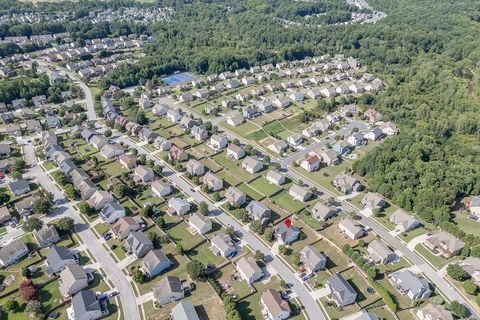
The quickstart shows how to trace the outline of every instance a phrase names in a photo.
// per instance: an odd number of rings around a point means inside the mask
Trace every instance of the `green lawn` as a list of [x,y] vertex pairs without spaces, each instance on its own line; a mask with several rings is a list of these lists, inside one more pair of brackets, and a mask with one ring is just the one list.
[[446,265],[446,264],[455,260],[455,258],[447,259],[444,258],[440,256],[433,253],[421,243],[420,243],[415,246],[415,251],[421,255],[428,261],[437,269],[440,269]]
[[288,211],[296,213],[303,209],[306,205],[302,202],[294,200],[289,194],[285,191],[273,197],[275,204]]
[[246,122],[240,125],[235,127],[230,125],[225,122],[221,122],[219,126],[223,127],[228,130],[245,138],[246,138],[247,134],[253,131],[257,130],[260,128],[258,126],[250,122]]
[[101,167],[105,173],[107,175],[110,177],[116,177],[121,175],[121,174],[129,172],[129,170],[122,166],[118,161],[115,160],[107,164],[102,165]]
[[250,187],[251,186],[262,193],[266,196],[270,196],[274,194],[275,194],[281,190],[281,188],[276,185],[270,183],[267,179],[262,176],[254,180],[249,183]]
[[281,290],[280,284],[280,280],[276,276],[270,278],[270,281],[266,283],[260,282],[255,283],[254,286],[257,292],[241,300],[237,303],[237,307],[240,312],[243,320],[250,320],[263,319],[261,311],[260,298],[262,293],[267,289],[271,288],[277,290]]
[[466,214],[456,213],[454,221],[457,223],[458,227],[466,233],[469,234],[477,235],[480,229],[480,222],[471,219],[470,220]]
[[226,261],[225,257],[215,255],[210,251],[208,242],[206,242],[201,245],[189,251],[188,254],[191,259],[194,259],[202,262],[205,264],[209,264],[209,263],[213,264],[218,265]]
[[205,240],[201,236],[197,235],[193,235],[186,229],[189,227],[186,222],[182,222],[171,228],[166,231],[166,232],[176,244],[181,244],[186,251],[192,248]]
[[251,198],[258,201],[264,198],[264,195],[263,195],[252,188],[244,183],[241,184],[236,187],[241,191],[248,195]]
[[51,161],[47,161],[43,163],[42,166],[46,171],[49,171],[55,169],[56,167]]
[[252,180],[256,177],[260,175],[260,173],[255,174],[251,174],[247,172],[241,168],[241,164],[242,160],[238,161],[234,161],[226,158],[226,152],[224,151],[212,157],[212,158],[231,174],[237,178],[245,182],[248,182]]
[[154,205],[158,205],[164,202],[163,199],[155,195],[151,188],[147,188],[137,195],[134,201],[141,207],[142,207],[146,206],[144,205],[150,203]]

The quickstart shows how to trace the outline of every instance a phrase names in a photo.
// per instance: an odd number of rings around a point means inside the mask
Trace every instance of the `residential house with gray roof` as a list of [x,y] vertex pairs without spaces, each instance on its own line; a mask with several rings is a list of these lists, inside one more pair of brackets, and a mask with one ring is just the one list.
[[367,251],[370,259],[376,264],[388,264],[393,263],[398,261],[399,257],[390,249],[386,243],[379,239],[375,239],[368,244]]
[[328,258],[323,252],[318,251],[314,246],[308,245],[303,248],[300,252],[300,260],[303,264],[305,266],[312,272],[316,272],[325,269]]
[[357,299],[357,294],[353,287],[346,281],[342,275],[338,273],[334,273],[327,281],[324,286],[330,291],[330,296],[329,294],[330,299],[334,301],[338,306],[343,307],[355,303],[356,297]]
[[71,308],[75,316],[75,320],[95,320],[103,317],[108,314],[108,310],[104,304],[104,303],[99,300],[95,292],[91,290],[82,290],[73,296]]
[[164,253],[161,249],[151,249],[143,258],[140,267],[143,272],[147,277],[151,278],[157,276],[172,265],[172,263],[168,257]]
[[68,265],[77,263],[77,258],[75,254],[68,248],[64,246],[52,246],[48,251],[46,256],[48,264],[47,270],[47,274],[58,274]]
[[132,253],[139,258],[144,257],[149,251],[153,249],[153,245],[152,241],[147,238],[145,234],[141,231],[135,231],[130,233],[125,242],[124,246],[127,251]]
[[194,306],[190,300],[186,300],[180,302],[171,309],[170,316],[171,320],[200,320]]
[[229,204],[235,207],[239,207],[243,205],[246,201],[246,194],[240,191],[240,190],[235,187],[231,186],[226,190],[225,194],[225,198],[228,200]]
[[184,296],[184,291],[181,283],[180,278],[173,276],[166,276],[155,285],[152,289],[154,299],[161,305],[163,305],[182,299]]
[[246,210],[246,212],[249,218],[253,220],[258,220],[263,224],[267,224],[271,217],[271,210],[263,204],[255,200],[253,200],[247,205]]
[[414,301],[428,298],[432,292],[430,289],[428,281],[409,270],[401,269],[388,275],[395,288],[403,295],[407,296]]
[[59,275],[60,279],[60,286],[59,288],[61,293],[65,296],[72,296],[84,289],[88,287],[88,277],[83,267],[78,264],[72,264],[66,266],[64,270],[61,271]]
[[34,230],[32,233],[39,246],[42,248],[50,246],[60,241],[60,238],[55,226],[51,225],[44,225],[41,229],[38,230]]
[[16,263],[25,256],[29,253],[29,249],[21,239],[17,239],[3,246],[0,250],[0,264],[2,267],[6,267]]

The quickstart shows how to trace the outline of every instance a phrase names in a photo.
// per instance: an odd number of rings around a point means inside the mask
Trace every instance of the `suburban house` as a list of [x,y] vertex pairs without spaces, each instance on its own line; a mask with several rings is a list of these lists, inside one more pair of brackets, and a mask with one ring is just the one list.
[[155,175],[152,169],[148,167],[143,165],[140,165],[136,167],[134,171],[136,181],[140,181],[144,183],[150,182],[150,181],[154,180],[155,176]]
[[228,143],[228,139],[224,136],[218,135],[219,134],[215,134],[211,136],[209,145],[215,150],[219,150],[224,148],[226,147]]
[[155,285],[152,289],[154,299],[161,305],[163,305],[182,299],[184,296],[184,292],[180,278],[173,276],[166,276]]
[[25,217],[29,215],[31,211],[34,199],[32,196],[29,196],[15,203],[15,210],[21,215],[19,216]]
[[275,320],[284,320],[289,318],[291,312],[290,307],[288,301],[283,300],[280,293],[278,291],[271,289],[266,289],[262,294],[260,298],[260,303],[261,301],[262,308],[267,315],[268,319]]
[[375,124],[375,123],[383,120],[383,115],[381,114],[377,111],[373,109],[369,109],[364,112],[364,115],[368,120],[371,124]]
[[169,159],[173,161],[176,161],[180,162],[188,160],[188,153],[183,149],[176,146],[172,146],[169,152]]
[[200,176],[204,174],[205,172],[205,166],[197,160],[195,159],[189,159],[185,166],[187,173],[188,173],[195,176]]
[[245,209],[247,214],[250,219],[254,220],[258,220],[263,224],[267,224],[271,217],[271,210],[266,206],[258,201],[252,200],[247,206]]
[[172,147],[172,145],[170,141],[164,138],[159,136],[154,141],[154,147],[158,150],[163,151],[167,151],[171,149]]
[[480,216],[480,196],[473,196],[471,200],[468,205],[468,208],[471,214],[476,214],[474,215]]
[[112,159],[113,158],[121,155],[125,153],[124,152],[123,148],[118,145],[114,144],[105,144],[101,149],[101,154],[104,158],[108,159]]
[[454,319],[451,312],[449,311],[442,305],[430,303],[425,306],[421,308],[419,308],[415,314],[416,316],[419,320],[452,320]]
[[376,127],[374,128],[373,128],[365,134],[365,138],[372,141],[376,141],[380,139],[381,138],[383,134],[380,128]]
[[242,192],[236,188],[232,186],[227,189],[225,193],[225,197],[231,205],[235,207],[239,207],[243,205],[246,201],[246,194]]
[[334,301],[338,306],[344,307],[348,305],[353,304],[357,298],[357,293],[350,284],[346,281],[342,275],[338,273],[334,273],[327,281],[324,286],[329,290],[330,294],[330,299]]
[[458,239],[451,234],[445,231],[442,231],[433,235],[426,239],[423,243],[426,247],[433,251],[437,251],[444,257],[448,259],[454,256],[459,255],[465,246],[464,242]]
[[152,181],[151,187],[152,191],[159,197],[164,197],[169,195],[172,191],[170,184],[159,179]]
[[41,229],[32,231],[32,234],[35,239],[40,247],[42,248],[50,246],[54,244],[60,240],[60,238],[55,226],[51,225],[44,225]]
[[288,225],[284,222],[285,223],[280,223],[275,226],[274,231],[275,239],[281,244],[289,244],[297,240],[300,234],[300,230],[292,225]]
[[217,255],[221,255],[224,257],[229,257],[235,255],[237,251],[235,243],[233,241],[229,235],[223,233],[219,233],[219,234],[214,235],[211,240],[211,245],[210,249],[213,253]]
[[192,214],[189,219],[189,226],[193,229],[199,234],[203,235],[212,230],[212,222],[209,218],[197,213],[192,213]]
[[391,281],[396,289],[403,295],[407,295],[411,300],[419,300],[428,298],[430,296],[431,292],[428,281],[415,274],[409,270],[402,269],[392,273],[388,276]]
[[323,162],[328,166],[336,165],[339,164],[339,155],[336,151],[332,149],[328,149],[320,153],[320,156]]
[[167,212],[171,215],[183,215],[189,212],[191,208],[190,204],[187,200],[173,197],[169,199],[168,204],[168,208]]
[[243,148],[232,143],[228,146],[226,156],[227,154],[227,158],[232,159],[238,160],[243,158],[245,156],[245,152]]
[[99,150],[109,142],[103,137],[98,135],[93,135],[90,139],[89,141],[92,146],[98,150]]
[[304,266],[308,268],[312,272],[316,272],[325,269],[328,258],[323,252],[318,251],[314,246],[308,245],[303,248],[300,252],[300,260]]
[[29,253],[29,249],[21,239],[17,239],[0,248],[0,264],[2,267],[6,267],[16,263],[25,256]]
[[289,194],[293,199],[301,202],[305,202],[307,201],[311,198],[312,194],[309,190],[302,187],[296,184],[294,184],[290,187],[289,192]]
[[13,194],[13,195],[17,196],[30,192],[30,186],[28,182],[25,179],[21,178],[16,180],[15,180],[8,183],[8,187],[9,189]]
[[87,200],[88,205],[92,208],[96,210],[100,210],[108,203],[114,201],[114,199],[110,192],[102,190],[97,190],[92,196],[91,198]]
[[268,145],[268,149],[278,154],[282,154],[288,147],[288,145],[285,141],[281,140],[278,140]]
[[395,229],[403,233],[412,230],[420,225],[420,222],[410,215],[405,211],[401,209],[397,209],[391,216],[390,218],[390,222],[391,222],[395,225]]
[[[102,301],[99,300],[95,292],[91,290],[82,290],[73,296],[71,307],[67,309],[67,314],[74,314],[76,320],[95,320],[103,317],[108,314],[108,310]],[[68,310],[71,309],[71,311]]]
[[244,118],[242,114],[237,111],[228,115],[226,120],[227,124],[228,124],[235,127],[240,125],[244,122]]
[[325,221],[335,216],[338,212],[337,208],[335,207],[328,206],[319,201],[318,201],[311,210],[311,214],[314,219],[321,221]]
[[398,133],[398,129],[396,125],[394,123],[390,122],[385,122],[385,123],[380,126],[382,127],[380,127],[383,134],[390,136],[396,135]]
[[209,172],[207,172],[203,178],[203,181],[210,191],[217,191],[223,189],[223,180],[219,178],[216,175],[212,174],[209,170]]
[[260,161],[250,156],[247,156],[243,161],[241,165],[242,169],[246,170],[248,173],[253,174],[263,169],[263,163]]
[[133,155],[129,155],[123,154],[118,157],[118,162],[126,169],[132,169],[136,167],[137,165],[137,157]]
[[266,176],[267,181],[272,184],[279,186],[283,185],[286,181],[286,179],[285,175],[277,171],[271,170],[269,170]]
[[357,192],[362,190],[362,186],[359,181],[348,174],[343,172],[338,174],[337,175],[332,182],[334,187],[338,188],[339,189],[345,194],[349,194],[353,192]]
[[371,260],[376,264],[387,264],[397,262],[399,258],[388,246],[386,243],[379,239],[375,239],[369,243],[368,248],[367,246],[367,251]]
[[193,126],[190,132],[190,135],[196,140],[201,142],[202,141],[207,139],[208,137],[208,132],[203,126],[199,126],[195,125],[196,126]]
[[178,303],[171,309],[170,318],[172,320],[200,320],[194,306],[190,300],[186,300]]
[[347,142],[353,147],[357,147],[361,145],[363,143],[364,139],[364,134],[360,132],[356,132],[358,133],[353,134],[347,138]]
[[111,224],[115,222],[126,215],[125,209],[121,206],[119,202],[115,200],[116,201],[109,202],[101,209],[100,214],[99,214],[102,220],[106,223]]
[[61,293],[65,296],[72,296],[89,286],[88,285],[88,277],[83,267],[78,264],[72,264],[66,266],[64,270],[61,271],[59,275],[60,279],[60,286],[59,288]]
[[171,266],[172,264],[168,257],[164,253],[161,249],[152,249],[146,254],[142,260],[140,267],[143,272],[147,277],[152,278],[158,275]]
[[369,192],[362,198],[361,203],[364,207],[364,208],[368,209],[372,211],[375,209],[381,210],[382,209],[386,206],[386,203],[382,196],[377,193]]
[[470,277],[476,282],[477,286],[480,285],[480,258],[474,257],[467,257],[467,258],[459,263],[459,267],[460,265],[464,271],[467,272]]
[[3,224],[8,221],[11,220],[12,217],[8,208],[6,207],[8,206],[4,206],[0,207],[0,223]]
[[363,227],[360,223],[356,221],[351,218],[348,217],[343,219],[339,222],[338,227],[342,233],[343,233],[353,240],[360,238],[365,235],[365,231]]
[[73,181],[75,188],[79,191],[80,195],[83,200],[87,200],[91,198],[93,195],[98,189],[94,183],[90,180],[89,179],[87,180],[77,180]]
[[130,233],[135,231],[140,230],[140,226],[136,219],[132,217],[128,216],[126,216],[118,219],[111,229],[112,233],[119,239],[122,240],[126,238],[127,238]]
[[382,320],[382,318],[381,318],[375,314],[371,312],[368,312],[364,310],[361,314],[358,315],[352,319],[350,320]]
[[236,266],[237,271],[239,272],[242,278],[242,279],[246,280],[249,284],[251,284],[257,281],[262,278],[264,274],[261,268],[259,267],[254,258],[250,257],[242,257],[237,261]]
[[145,256],[149,251],[153,249],[153,245],[152,241],[148,239],[142,231],[134,231],[129,234],[125,242],[124,246],[127,252],[133,253],[136,257],[141,258]]
[[288,137],[287,140],[288,143],[293,146],[300,146],[298,145],[302,144],[303,140],[304,139],[302,135],[298,133],[297,133]]
[[300,166],[304,169],[309,172],[316,171],[320,166],[320,159],[318,155],[316,154],[309,154],[300,162]]
[[75,254],[68,248],[63,246],[52,246],[48,251],[46,256],[48,265],[46,272],[50,275],[55,274],[59,274],[63,270],[64,270],[67,265],[77,264],[77,258]]
[[338,141],[337,143],[333,145],[332,149],[338,153],[338,154],[343,155],[349,153],[351,149],[351,145],[345,140],[341,140],[343,141]]

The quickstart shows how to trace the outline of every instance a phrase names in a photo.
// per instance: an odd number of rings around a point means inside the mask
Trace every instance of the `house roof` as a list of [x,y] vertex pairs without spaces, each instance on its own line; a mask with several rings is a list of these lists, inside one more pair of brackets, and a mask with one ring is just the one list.
[[292,195],[298,196],[302,198],[304,198],[308,197],[311,193],[309,190],[302,187],[296,184],[294,184],[290,187],[289,192]]
[[71,265],[67,265],[65,269],[60,273],[60,277],[63,285],[67,287],[70,287],[74,282],[78,280],[87,279],[87,275],[83,267],[77,264],[69,264]]
[[459,250],[460,250],[465,246],[464,242],[456,238],[456,237],[449,233],[445,231],[442,231],[438,233],[433,235],[429,238],[426,240],[428,241],[435,245],[437,245],[441,243],[447,247],[449,251],[453,252]]
[[404,291],[409,291],[415,294],[415,295],[425,289],[425,288],[429,288],[429,284],[425,279],[418,276],[409,270],[401,269],[391,274],[391,276]]
[[242,192],[238,189],[232,186],[226,190],[225,195],[226,199],[227,199],[232,202],[234,202],[238,201],[241,197],[245,195],[246,194]]
[[325,261],[326,263],[327,258],[324,254],[320,252],[314,247],[310,245],[308,245],[303,248],[300,253],[300,257],[302,262],[306,265],[312,268],[321,263]]
[[53,225],[45,225],[39,230],[34,230],[33,233],[34,238],[39,242],[43,242],[55,237],[58,237],[58,233],[56,229]]
[[172,293],[183,293],[183,289],[181,283],[180,278],[175,276],[166,276],[155,285],[152,289],[154,297],[158,300],[162,299],[163,297],[167,296]]
[[117,235],[118,235],[124,232],[131,226],[138,228],[139,226],[138,222],[134,218],[129,216],[119,218],[115,224],[114,224],[112,228],[112,232]]
[[241,257],[237,262],[237,269],[241,270],[245,276],[249,277],[257,273],[263,272],[262,271],[260,267],[259,267],[254,258],[250,257]]
[[374,255],[378,257],[381,260],[383,260],[393,253],[393,251],[388,247],[386,243],[379,239],[375,239],[369,243],[368,247],[370,255]]
[[408,213],[401,209],[397,209],[392,215],[390,218],[391,221],[398,225],[402,225],[406,231],[407,230],[414,224],[418,221],[412,216],[408,214]]
[[4,261],[9,259],[12,255],[16,254],[19,251],[23,250],[28,247],[24,243],[21,239],[17,239],[4,246],[0,249],[0,260]]
[[431,319],[440,320],[453,320],[453,317],[450,311],[447,310],[444,306],[431,303],[420,309],[420,310],[424,315],[429,314]]
[[261,300],[271,315],[275,318],[284,312],[291,312],[289,305],[287,301],[283,300],[279,292],[272,289],[268,289],[263,292],[261,296]]
[[356,292],[350,284],[346,281],[342,275],[338,273],[334,273],[327,281],[333,292],[338,296],[340,300],[342,300],[348,295],[356,295]]
[[356,221],[349,217],[342,219],[339,224],[339,228],[340,226],[349,231],[355,234],[358,232],[363,230],[360,224]]
[[46,256],[48,261],[50,265],[54,268],[62,263],[62,261],[66,260],[70,260],[75,258],[74,254],[67,247],[63,246],[52,246],[48,251]]
[[215,235],[214,235],[211,240],[211,244],[216,246],[221,251],[225,252],[229,249],[235,246],[233,241],[231,237],[228,235],[223,233],[219,233]]
[[193,213],[190,217],[189,219],[189,223],[194,225],[195,226],[199,229],[201,229],[205,226],[210,225],[211,227],[212,223],[211,220],[208,218],[202,215],[197,213]]
[[336,212],[336,208],[328,206],[319,201],[314,205],[314,206],[312,209],[312,213],[314,217],[314,218],[318,219],[319,218],[323,220],[333,211]]
[[282,179],[285,178],[285,175],[277,171],[273,170],[269,170],[267,174],[267,178],[270,179],[274,180],[274,181],[278,182]]
[[101,307],[99,301],[96,296],[95,292],[91,290],[82,290],[73,297],[72,302],[72,306],[74,311],[76,315],[82,315],[92,311],[97,311],[101,310]]
[[171,312],[171,316],[172,320],[199,320],[199,318],[191,301],[189,300],[185,300],[180,302],[172,308]]
[[148,272],[152,272],[155,268],[155,267],[161,263],[166,261],[170,261],[168,258],[161,249],[153,249],[148,252],[142,260],[142,267],[147,269]]

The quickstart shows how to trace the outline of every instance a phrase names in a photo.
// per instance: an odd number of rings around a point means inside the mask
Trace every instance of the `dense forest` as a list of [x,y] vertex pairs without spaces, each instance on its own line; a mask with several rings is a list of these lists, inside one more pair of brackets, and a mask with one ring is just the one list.
[[479,67],[480,63],[480,4],[467,0],[452,1],[444,0],[379,0],[371,1],[371,6],[387,13],[388,17],[376,24],[325,27],[321,29],[295,27],[283,28],[274,20],[274,15],[288,6],[288,2],[284,1],[284,7],[277,1],[221,1],[176,3],[176,14],[173,23],[152,24],[149,29],[158,41],[147,49],[148,56],[136,66],[125,66],[107,77],[102,85],[113,83],[123,86],[145,81],[153,76],[169,73],[174,70],[187,70],[203,73],[211,73],[259,64],[300,58],[327,53],[342,53],[356,57],[370,70],[386,80],[387,88],[380,94],[367,101],[375,108],[400,125],[401,135],[390,139],[356,164],[355,169],[364,176],[369,187],[384,194],[401,206],[416,212],[427,221],[438,222],[449,219],[449,212],[456,199],[467,195],[480,193],[480,159],[478,141],[480,137]]

